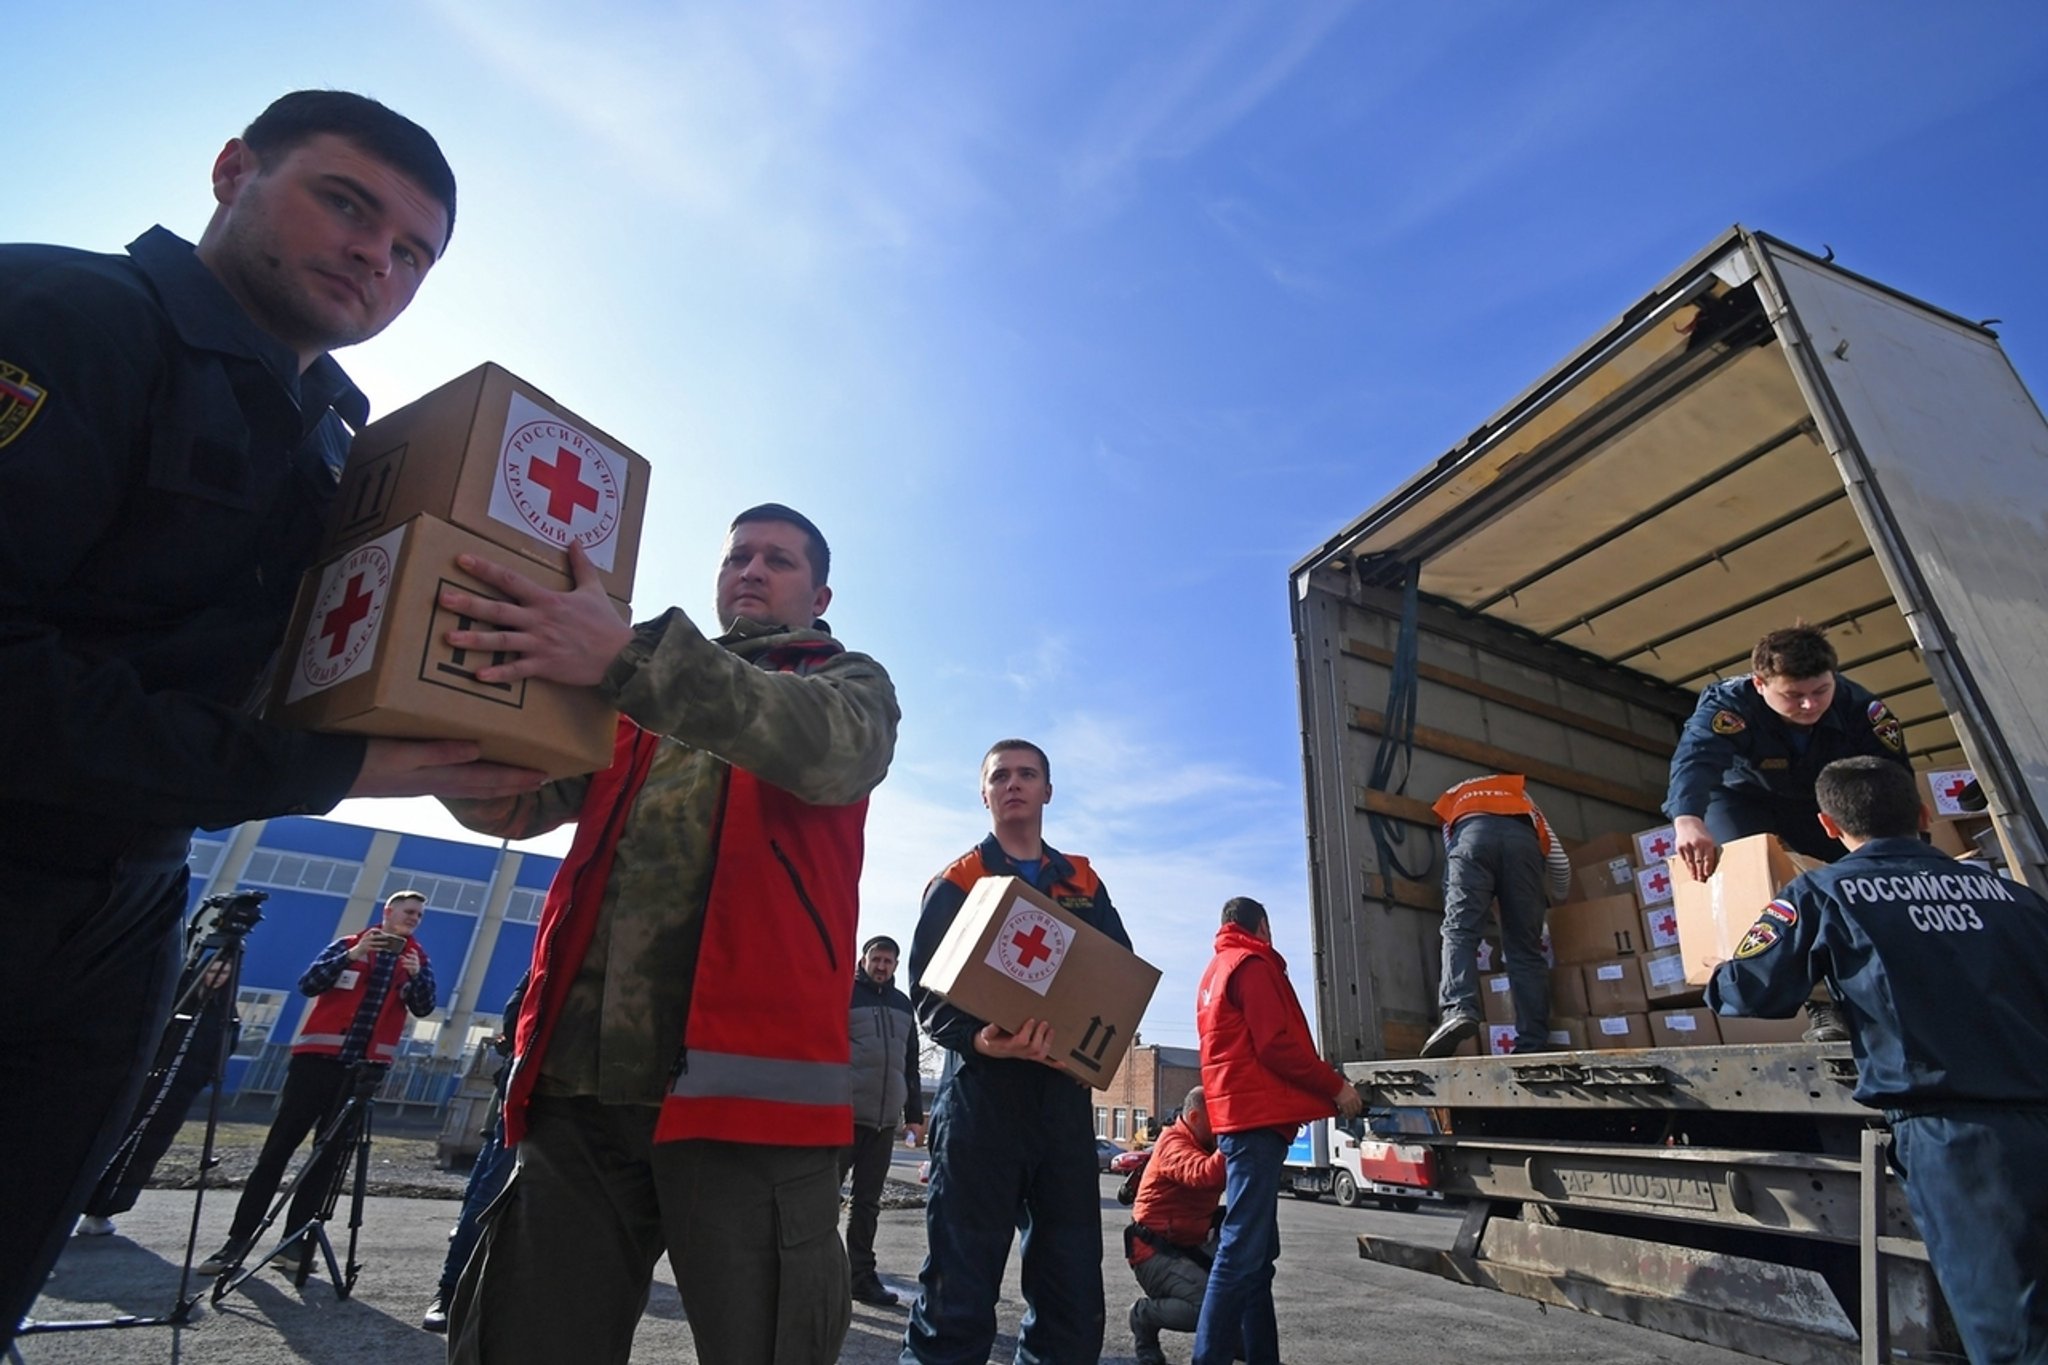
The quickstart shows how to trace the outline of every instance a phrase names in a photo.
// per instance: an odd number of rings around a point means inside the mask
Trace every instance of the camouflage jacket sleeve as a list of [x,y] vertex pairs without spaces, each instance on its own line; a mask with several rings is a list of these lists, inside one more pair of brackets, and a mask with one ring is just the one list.
[[536,792],[508,797],[485,799],[441,798],[443,806],[465,827],[495,837],[517,840],[537,837],[577,818],[590,782],[589,776],[577,776],[549,782]]
[[704,635],[681,609],[673,609],[641,627],[598,685],[605,698],[645,728],[710,753],[813,805],[846,805],[862,799],[882,781],[892,760],[899,712],[891,680],[877,661],[852,651],[833,655],[805,674],[766,670]]

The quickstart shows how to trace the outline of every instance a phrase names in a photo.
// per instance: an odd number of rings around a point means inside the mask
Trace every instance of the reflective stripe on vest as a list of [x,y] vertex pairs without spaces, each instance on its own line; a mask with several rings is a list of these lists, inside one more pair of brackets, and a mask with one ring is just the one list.
[[849,1106],[851,1102],[851,1069],[847,1064],[754,1057],[690,1049],[685,1070],[680,1072],[669,1093],[676,1098],[754,1100],[822,1106]]

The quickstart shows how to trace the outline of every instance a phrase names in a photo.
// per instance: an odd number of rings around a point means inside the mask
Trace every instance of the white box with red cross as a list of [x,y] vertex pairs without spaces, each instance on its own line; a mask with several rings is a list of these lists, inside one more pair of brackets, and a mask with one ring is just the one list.
[[621,603],[630,599],[649,476],[646,460],[500,366],[488,362],[365,427],[353,440],[322,556],[362,545],[423,514],[451,523],[521,557],[566,574],[568,544],[579,542],[603,578],[607,594]]

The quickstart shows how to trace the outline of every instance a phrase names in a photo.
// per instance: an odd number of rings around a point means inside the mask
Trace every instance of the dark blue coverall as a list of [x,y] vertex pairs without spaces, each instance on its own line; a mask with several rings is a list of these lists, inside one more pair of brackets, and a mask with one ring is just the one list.
[[1827,981],[1849,1026],[1859,1076],[1854,1098],[1883,1112],[1894,1134],[1894,1160],[1939,1283],[1973,1362],[2048,1362],[2048,1015],[2048,902],[2020,885],[1956,862],[1912,837],[1873,840],[1832,865],[1803,874],[1769,905],[1707,987],[1706,1002],[1719,1013],[1789,1018],[1817,983]]
[[286,630],[299,578],[315,557],[353,427],[367,420],[368,403],[329,357],[302,371],[296,352],[261,331],[183,240],[158,227],[113,256],[31,244],[0,246],[0,706],[0,916],[10,938],[0,961],[0,1092],[8,1098],[0,1157],[0,1350],[33,1300],[122,1134],[166,1020],[179,967],[190,833],[280,814],[324,812],[344,795],[362,764],[364,738],[282,730],[259,719],[251,703]]
[[1899,723],[1878,697],[1837,672],[1833,700],[1816,725],[1798,728],[1774,712],[1746,675],[1704,688],[1695,710],[1684,727],[1672,758],[1665,815],[1703,817],[1713,838],[1721,845],[1753,834],[1770,833],[1801,854],[1831,863],[1844,850],[1819,827],[1814,793],[1817,776],[1827,764],[1841,758],[1871,755],[1909,764]]
[[[909,960],[913,1000],[926,1032],[960,1057],[958,1071],[941,1090],[931,1114],[929,1191],[926,1214],[929,1247],[901,1358],[905,1365],[985,1365],[994,1340],[1003,1272],[1013,1236],[1022,1233],[1021,1287],[1027,1304],[1014,1359],[1022,1365],[1070,1365],[1100,1358],[1105,1318],[1102,1267],[1101,1197],[1091,1091],[1068,1075],[1035,1061],[988,1058],[974,1051],[973,1037],[986,1024],[917,984],[966,897],[962,887],[942,873],[927,888]],[[1124,947],[1131,945],[1121,920],[1098,878],[1077,878],[1075,865],[1048,845],[1033,886]],[[962,863],[979,858],[978,873],[991,876],[1022,875],[991,834]]]

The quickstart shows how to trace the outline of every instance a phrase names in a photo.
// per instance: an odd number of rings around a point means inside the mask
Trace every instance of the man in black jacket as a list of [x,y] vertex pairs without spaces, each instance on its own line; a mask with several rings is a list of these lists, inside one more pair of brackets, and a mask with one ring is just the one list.
[[851,1269],[851,1296],[856,1301],[878,1307],[895,1307],[900,1299],[880,1281],[876,1268],[874,1245],[882,1192],[899,1126],[909,1128],[913,1146],[922,1141],[923,1122],[918,1035],[911,1001],[892,984],[901,949],[888,936],[876,936],[865,942],[853,982],[850,1018],[854,1142],[840,1156],[841,1180],[851,1171],[852,1184],[845,1240]]
[[293,733],[258,720],[251,704],[283,635],[299,577],[315,556],[352,429],[367,420],[367,402],[326,352],[373,337],[405,309],[450,237],[455,180],[431,135],[380,104],[339,91],[286,94],[222,149],[211,170],[214,211],[196,246],[155,227],[117,257],[43,245],[0,246],[0,766],[0,916],[10,944],[0,959],[0,1090],[9,1104],[0,1142],[0,1354],[4,1352],[119,1139],[172,1002],[191,832],[279,814],[324,812],[346,795],[489,794],[537,786],[540,776],[476,763],[476,745]]

